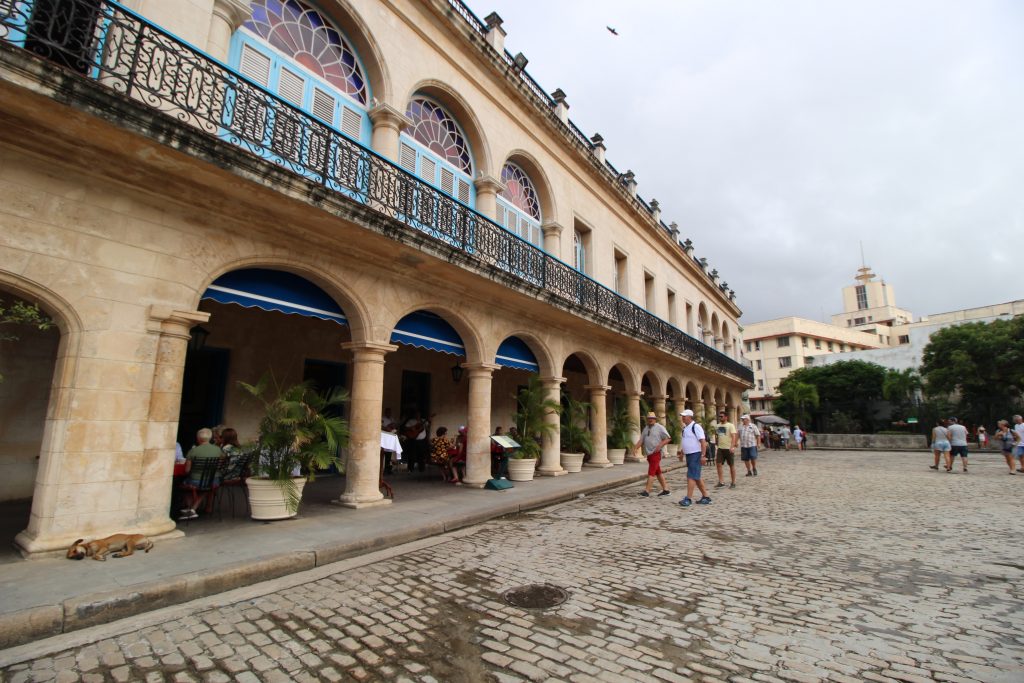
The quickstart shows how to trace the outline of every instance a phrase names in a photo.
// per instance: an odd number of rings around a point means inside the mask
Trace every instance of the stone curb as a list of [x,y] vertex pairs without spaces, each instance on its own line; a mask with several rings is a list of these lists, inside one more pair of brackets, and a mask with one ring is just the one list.
[[[464,514],[458,518],[435,520],[411,527],[402,528],[377,538],[306,548],[229,565],[127,586],[122,589],[73,597],[51,605],[44,605],[0,615],[0,648],[7,648],[139,614],[311,569],[342,560],[507,516],[572,501],[580,496],[630,485],[646,479],[646,473],[626,479],[571,487],[531,501],[492,506],[479,513]],[[666,473],[681,468],[681,462],[664,466]]]

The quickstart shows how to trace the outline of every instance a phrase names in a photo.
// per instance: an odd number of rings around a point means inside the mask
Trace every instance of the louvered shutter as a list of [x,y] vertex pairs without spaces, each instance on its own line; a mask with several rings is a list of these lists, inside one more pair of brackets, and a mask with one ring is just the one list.
[[242,50],[240,69],[242,74],[265,87],[268,86],[271,62],[270,58],[257,51],[248,45],[244,43]]
[[362,118],[357,112],[343,105],[341,115],[341,129],[343,133],[356,140],[360,139],[362,124]]
[[334,113],[336,101],[334,97],[319,88],[314,88],[312,103],[313,114],[328,124],[334,124]]
[[281,96],[297,106],[302,106],[305,83],[305,79],[301,76],[283,67],[280,71],[278,92]]
[[458,199],[462,202],[468,205],[470,202],[470,191],[468,183],[462,181],[458,181]]
[[434,160],[423,156],[420,163],[421,167],[421,177],[429,183],[432,184],[436,182],[436,164]]
[[441,189],[448,194],[454,195],[454,187],[455,177],[453,172],[447,169],[443,168],[441,170]]
[[400,147],[400,166],[410,172],[415,173],[416,169],[416,154],[414,148],[406,144],[402,143]]

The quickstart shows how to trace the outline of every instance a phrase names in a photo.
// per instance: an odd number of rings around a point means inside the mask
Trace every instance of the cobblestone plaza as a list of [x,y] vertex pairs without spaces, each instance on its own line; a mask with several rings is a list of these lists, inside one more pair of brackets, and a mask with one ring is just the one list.
[[[1016,526],[1024,476],[1009,477],[996,453],[973,458],[970,475],[929,471],[927,454],[855,452],[767,453],[756,477],[742,478],[736,490],[719,489],[712,505],[681,509],[682,472],[670,474],[673,496],[641,498],[636,484],[513,518],[502,519],[397,549],[0,653],[0,681],[313,681],[366,680],[409,681],[819,681],[1024,681],[1022,587],[1024,564]],[[512,607],[502,598],[505,591],[530,584],[549,584],[566,590],[567,601],[544,611]]]

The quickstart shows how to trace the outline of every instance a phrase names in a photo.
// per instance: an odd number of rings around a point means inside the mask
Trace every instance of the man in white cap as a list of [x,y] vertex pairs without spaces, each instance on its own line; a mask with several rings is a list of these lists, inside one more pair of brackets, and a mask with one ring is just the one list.
[[681,452],[678,457],[687,464],[687,494],[680,502],[681,506],[688,507],[693,503],[692,498],[695,487],[701,492],[702,496],[696,504],[705,505],[712,503],[701,477],[701,467],[707,447],[706,437],[702,427],[693,420],[693,410],[687,409],[680,413],[683,423]]
[[660,496],[668,495],[670,492],[661,468],[661,455],[663,447],[670,442],[671,438],[664,426],[658,423],[656,413],[650,411],[646,417],[647,424],[642,431],[639,439],[633,449],[638,450],[642,447],[648,462],[648,475],[645,488],[639,495],[643,497],[649,497],[652,490],[653,481],[656,477],[661,488]]

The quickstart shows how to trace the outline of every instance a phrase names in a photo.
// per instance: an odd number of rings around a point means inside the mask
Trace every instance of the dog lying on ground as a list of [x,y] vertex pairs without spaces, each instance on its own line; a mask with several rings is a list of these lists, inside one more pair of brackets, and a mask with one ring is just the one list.
[[88,543],[83,543],[84,538],[76,540],[67,551],[67,558],[80,560],[87,556],[91,556],[93,560],[106,561],[108,553],[117,558],[131,556],[136,549],[143,550],[148,553],[154,545],[152,541],[142,534],[115,534],[108,537],[94,540]]

